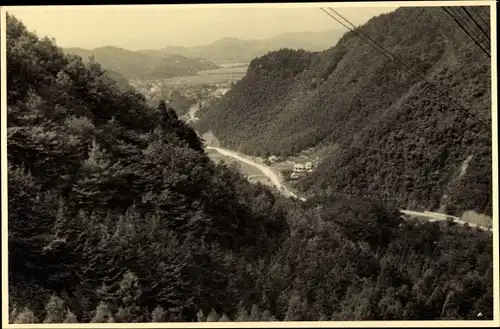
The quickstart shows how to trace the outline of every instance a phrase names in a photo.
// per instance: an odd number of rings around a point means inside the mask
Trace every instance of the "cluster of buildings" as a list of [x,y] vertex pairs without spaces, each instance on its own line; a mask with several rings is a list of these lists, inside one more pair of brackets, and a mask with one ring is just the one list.
[[[284,162],[289,165],[292,171],[289,178],[293,180],[297,179],[302,176],[312,172],[318,163],[318,158],[314,161],[309,160],[306,156],[300,159],[293,161],[289,159]],[[274,155],[269,156],[267,159],[270,165],[279,161],[280,161],[280,158]]]
[[297,179],[302,175],[306,173],[311,173],[313,170],[313,163],[310,161],[303,163],[295,163],[293,166],[293,171],[290,176],[290,179]]
[[151,101],[156,101],[160,99],[168,99],[170,94],[174,91],[178,91],[185,97],[195,99],[211,100],[220,98],[230,89],[230,85],[228,83],[214,84],[173,84],[168,81],[159,79],[157,80],[136,80],[130,81],[130,84],[139,92],[146,96],[147,99]]

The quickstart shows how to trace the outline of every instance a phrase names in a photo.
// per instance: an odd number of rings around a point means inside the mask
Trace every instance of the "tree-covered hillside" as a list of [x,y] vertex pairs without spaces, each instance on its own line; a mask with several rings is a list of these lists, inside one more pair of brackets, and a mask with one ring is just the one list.
[[[251,184],[234,168],[210,162],[195,132],[178,120],[176,112],[162,101],[156,109],[148,106],[143,96],[130,89],[123,90],[94,62],[84,63],[81,58],[67,55],[48,38],[40,39],[15,18],[8,14],[7,19],[8,234],[9,318],[13,323],[212,321],[449,319],[493,319],[492,234],[450,224],[403,222],[397,211],[386,205],[361,200],[337,198],[327,195],[303,204],[275,197],[266,187]],[[319,203],[323,208],[322,213],[314,212]],[[296,74],[292,69],[283,74]]]
[[191,106],[192,106],[196,103],[197,99],[194,97],[188,97],[182,94],[179,91],[175,90],[169,95],[169,101],[171,106],[175,109],[177,114],[181,116],[185,115],[189,110]]
[[[223,145],[251,154],[270,155],[290,155],[310,147],[331,149],[315,173],[298,182],[301,188],[309,190],[324,189],[398,200],[400,205],[411,208],[439,209],[455,214],[470,209],[491,215],[491,131],[452,107],[444,98],[433,92],[420,80],[408,72],[403,66],[382,55],[352,32],[347,32],[335,47],[319,53],[312,53],[281,50],[253,60],[246,76],[234,86],[218,104],[203,112],[196,128],[202,132],[212,130]],[[490,60],[440,7],[407,7],[374,18],[361,27],[363,31],[417,72],[446,92],[456,102],[463,105],[488,128],[491,124]],[[468,156],[472,157],[465,174],[459,178],[460,168]]]
[[[219,289],[218,271],[210,266],[217,255],[208,251],[216,248],[220,253],[242,252],[246,255],[258,255],[258,250],[275,250],[288,231],[283,212],[275,207],[272,195],[261,187],[250,185],[233,170],[213,164],[204,153],[196,134],[193,130],[179,121],[173,109],[161,108],[155,110],[148,107],[143,96],[132,91],[122,91],[93,61],[85,65],[79,57],[67,56],[47,38],[39,39],[14,18],[8,15],[8,128],[9,172],[9,263],[12,303],[32,300],[34,309],[45,296],[40,291],[49,291],[68,298],[69,307],[85,322],[100,301],[113,302],[113,307],[128,307],[128,302],[119,305],[120,282],[128,278],[127,273],[131,272],[143,291],[135,302],[143,308],[161,306],[169,309],[171,320],[189,318],[205,303],[210,303],[217,294],[210,288]],[[39,289],[24,289],[32,283]]]
[[86,60],[93,56],[104,68],[118,72],[130,79],[162,79],[180,76],[187,76],[194,75],[203,70],[216,69],[220,67],[214,63],[204,59],[198,58],[190,58],[183,56],[172,54],[168,56],[156,56],[148,55],[138,52],[110,46],[106,46],[90,50],[79,48],[71,48],[65,49],[66,53],[77,55]]
[[130,83],[128,79],[126,77],[119,73],[115,71],[111,70],[105,70],[108,76],[109,76],[114,79],[118,86],[124,89],[126,89],[130,88]]

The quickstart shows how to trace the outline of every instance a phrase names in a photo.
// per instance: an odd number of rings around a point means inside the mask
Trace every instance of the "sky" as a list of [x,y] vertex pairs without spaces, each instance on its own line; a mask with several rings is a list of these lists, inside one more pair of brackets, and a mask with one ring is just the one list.
[[[346,29],[328,16],[317,7],[279,4],[258,5],[200,5],[100,6],[37,6],[11,7],[6,10],[22,21],[31,31],[35,31],[40,37],[47,36],[54,38],[60,47],[70,47],[94,48],[108,45],[130,49],[159,49],[168,46],[191,46],[208,44],[225,37],[232,37],[244,39],[260,39],[272,37],[285,32],[322,31],[337,28]],[[364,23],[374,16],[395,10],[395,7],[370,7],[365,3],[363,7],[353,7],[352,2],[350,7],[340,6],[334,8],[356,25]]]

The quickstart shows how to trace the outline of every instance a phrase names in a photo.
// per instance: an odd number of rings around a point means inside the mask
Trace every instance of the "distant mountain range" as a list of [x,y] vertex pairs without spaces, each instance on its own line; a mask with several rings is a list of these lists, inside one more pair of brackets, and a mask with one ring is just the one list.
[[338,29],[315,32],[304,32],[282,33],[273,38],[258,40],[246,40],[234,38],[224,38],[207,45],[191,47],[171,46],[158,50],[139,50],[140,53],[152,56],[169,56],[175,54],[193,58],[200,57],[218,63],[227,63],[248,62],[257,57],[264,55],[268,52],[284,48],[301,49],[312,51],[321,51],[333,47],[345,31]]
[[106,46],[90,50],[79,48],[69,48],[63,49],[68,53],[80,56],[87,61],[92,55],[97,62],[101,64],[104,69],[114,71],[120,73],[128,79],[149,79],[154,78],[158,79],[165,78],[194,75],[198,72],[204,70],[216,69],[220,67],[213,62],[199,58],[190,58],[177,54],[157,56],[138,52],[111,46]]

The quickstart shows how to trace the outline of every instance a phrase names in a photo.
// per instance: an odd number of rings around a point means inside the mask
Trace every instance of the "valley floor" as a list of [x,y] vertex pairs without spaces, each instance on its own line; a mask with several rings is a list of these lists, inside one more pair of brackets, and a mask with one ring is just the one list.
[[[299,198],[296,190],[292,190],[290,184],[286,183],[284,178],[279,169],[279,165],[275,167],[267,165],[263,162],[261,158],[257,158],[242,154],[236,151],[207,145],[205,149],[208,156],[216,163],[223,161],[228,164],[235,164],[243,174],[246,177],[252,182],[258,182],[271,188],[275,194],[281,193],[286,197]],[[415,218],[432,222],[435,221],[444,221],[449,220],[461,225],[466,225],[483,230],[492,230],[492,226],[485,223],[485,221],[475,221],[475,218],[479,216],[478,214],[474,215],[469,212],[465,213],[462,218],[440,213],[428,211],[424,211],[400,210],[407,217]],[[217,139],[212,133],[211,143]],[[305,198],[300,197],[300,200],[305,201]]]

